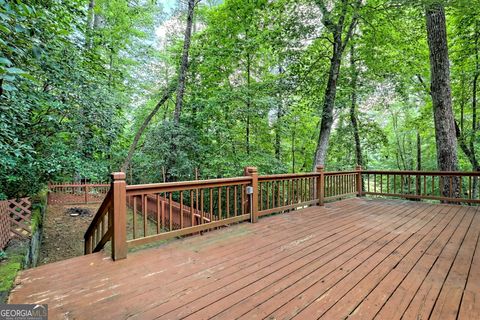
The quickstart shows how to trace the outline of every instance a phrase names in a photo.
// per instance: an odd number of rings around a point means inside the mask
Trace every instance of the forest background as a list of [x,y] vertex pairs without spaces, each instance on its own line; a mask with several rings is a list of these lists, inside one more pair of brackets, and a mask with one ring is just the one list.
[[310,0],[189,0],[185,1],[117,0],[0,0],[0,199],[34,194],[49,181],[107,181],[110,172],[126,169],[128,184],[240,176],[244,166],[258,166],[260,174],[312,171],[315,164],[325,164],[327,170],[352,169],[357,163],[369,169],[438,170],[439,164],[431,86],[432,73],[426,20],[431,7],[444,10],[448,44],[451,99],[455,128],[457,168],[463,171],[479,171],[480,120],[477,114],[480,76],[480,1]]

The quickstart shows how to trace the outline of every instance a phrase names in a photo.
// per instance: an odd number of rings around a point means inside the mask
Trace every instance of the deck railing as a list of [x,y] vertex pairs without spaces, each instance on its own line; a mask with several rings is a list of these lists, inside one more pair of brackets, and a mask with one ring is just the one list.
[[369,195],[399,197],[409,199],[422,199],[437,200],[445,202],[462,203],[480,203],[478,192],[478,187],[480,172],[450,172],[428,171],[379,171],[367,170],[362,172],[362,176],[365,183],[365,189],[362,194]]
[[318,203],[318,199],[315,193],[316,183],[318,173],[302,173],[300,174],[285,174],[275,175],[259,176],[258,181],[259,207],[258,216],[262,216],[274,213],[301,208]]
[[113,173],[110,190],[87,231],[85,235],[85,254],[100,251],[110,239],[112,243],[112,256],[114,260],[125,258],[129,249],[150,243],[193,234],[226,226],[248,220],[255,223],[259,217],[275,213],[295,210],[314,205],[323,205],[325,201],[331,201],[346,197],[367,195],[395,197],[410,199],[427,199],[453,203],[480,203],[478,192],[479,172],[430,172],[408,171],[364,171],[359,167],[352,171],[338,172],[324,172],[323,166],[318,166],[314,173],[286,174],[259,176],[255,167],[245,167],[244,177],[126,186],[125,173]]

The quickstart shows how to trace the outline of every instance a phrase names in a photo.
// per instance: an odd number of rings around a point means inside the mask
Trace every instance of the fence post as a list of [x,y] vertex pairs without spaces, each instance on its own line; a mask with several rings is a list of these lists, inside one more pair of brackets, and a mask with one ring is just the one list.
[[251,182],[252,191],[251,195],[248,196],[250,215],[250,219],[251,223],[254,223],[258,221],[258,172],[256,167],[246,167],[245,169],[245,173],[243,173],[247,176],[251,176],[252,178],[252,184]]
[[322,165],[317,165],[316,168],[316,172],[320,174],[317,178],[317,184],[316,182],[317,188],[317,194],[318,204],[319,206],[323,206],[324,204],[324,177],[324,166]]
[[362,179],[362,167],[359,165],[357,165],[355,169],[355,170],[357,173],[357,195],[358,197],[362,197],[363,196]]
[[88,204],[88,187],[85,181],[84,188],[84,192],[85,204]]
[[50,181],[48,181],[47,188],[48,188],[47,193],[47,205],[50,205],[51,203],[51,197],[52,185]]
[[126,231],[127,214],[126,199],[126,180],[125,182],[126,175],[122,172],[116,172],[112,174],[112,213],[112,259],[117,260],[126,258],[127,254]]

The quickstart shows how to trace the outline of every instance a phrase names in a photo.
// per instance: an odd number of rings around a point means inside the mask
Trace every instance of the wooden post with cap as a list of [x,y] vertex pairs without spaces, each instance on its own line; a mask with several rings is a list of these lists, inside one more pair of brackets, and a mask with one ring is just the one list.
[[122,172],[116,172],[111,174],[112,180],[111,184],[112,192],[112,207],[111,211],[112,225],[112,259],[117,260],[126,258],[127,254],[127,247],[126,228],[127,218],[126,195],[126,174]]
[[324,205],[324,184],[325,186],[324,179],[324,166],[322,165],[317,165],[316,168],[316,172],[319,173],[319,176],[317,176],[317,182],[316,184],[317,188],[316,193],[317,191],[317,198],[319,207]]
[[362,166],[358,165],[357,165],[355,169],[355,170],[357,173],[357,182],[356,180],[357,188],[357,195],[358,197],[362,197],[363,195],[362,178]]
[[259,197],[258,190],[258,171],[256,167],[245,167],[244,175],[253,177],[252,178],[251,186],[252,188],[252,193],[248,198],[249,200],[248,205],[250,213],[250,220],[253,224],[254,223],[258,221],[258,195]]

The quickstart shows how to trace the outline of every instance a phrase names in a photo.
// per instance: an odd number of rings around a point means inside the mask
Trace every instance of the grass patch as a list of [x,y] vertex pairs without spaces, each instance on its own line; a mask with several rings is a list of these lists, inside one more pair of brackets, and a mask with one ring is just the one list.
[[[7,301],[9,293],[13,286],[18,271],[24,268],[25,259],[27,254],[30,240],[28,239],[23,239],[13,238],[7,245],[1,256],[0,267],[0,303],[3,303]],[[30,224],[32,234],[34,234],[42,224],[43,212],[46,205],[48,189],[44,189],[36,195],[32,197],[32,214]]]
[[18,271],[22,269],[23,265],[24,258],[28,248],[28,241],[21,241],[13,238],[10,242],[5,251],[6,259],[0,262],[0,302],[6,302],[9,293],[14,283]]

